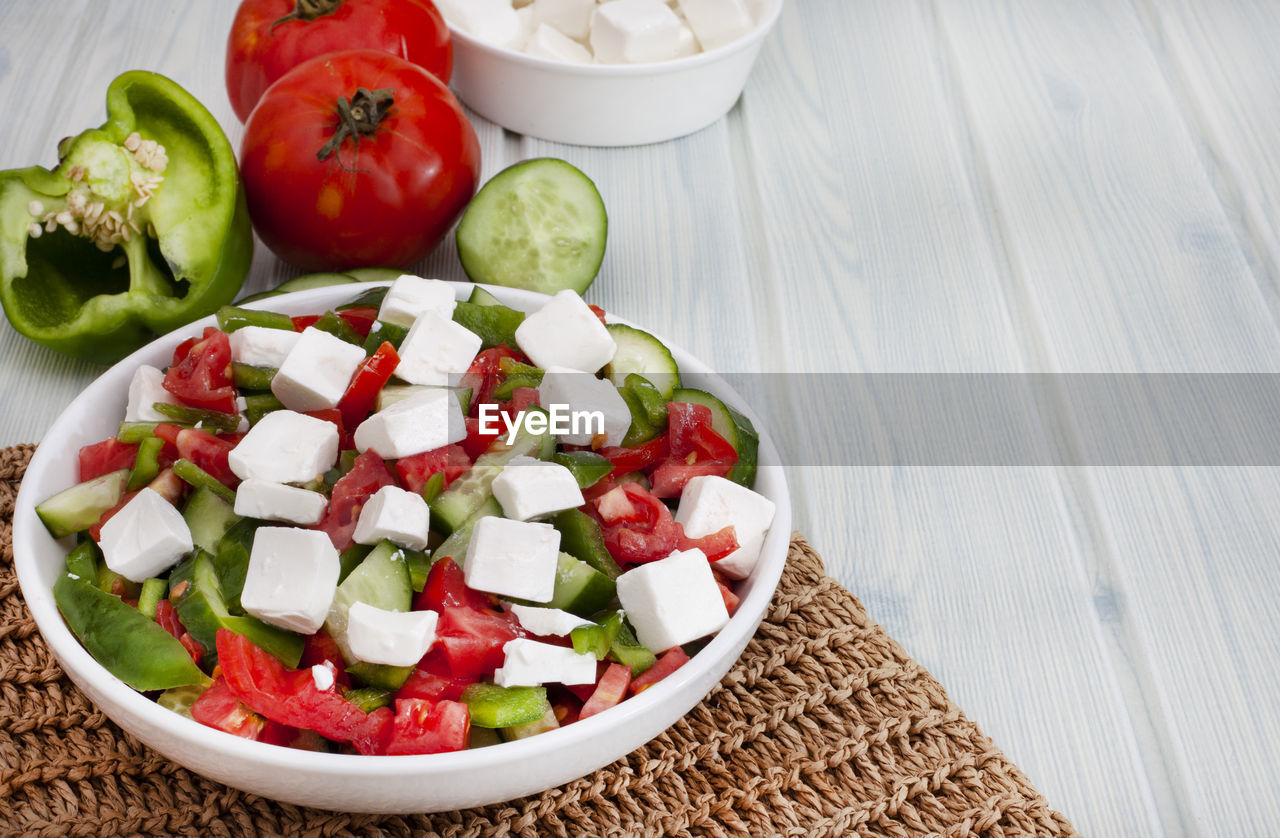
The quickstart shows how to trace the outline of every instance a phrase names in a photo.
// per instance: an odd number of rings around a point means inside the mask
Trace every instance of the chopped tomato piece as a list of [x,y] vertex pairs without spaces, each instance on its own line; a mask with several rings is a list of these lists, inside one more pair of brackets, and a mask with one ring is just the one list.
[[431,568],[422,592],[417,595],[413,604],[413,610],[431,610],[441,614],[447,609],[461,606],[480,611],[491,610],[492,600],[487,594],[471,589],[466,585],[464,573],[459,562],[462,557],[445,556],[437,560]]
[[[384,341],[372,356],[367,359],[356,374],[338,404],[344,427],[353,430],[371,413],[376,403],[378,394],[390,378],[399,362],[399,357],[393,345]],[[369,309],[374,312],[376,318],[376,309]]]
[[366,338],[378,316],[378,308],[372,307],[359,307],[342,310],[336,313],[349,324],[362,338]]
[[579,714],[579,719],[585,719],[619,703],[626,695],[632,680],[631,667],[621,664],[611,664],[600,679],[596,688],[584,704]]
[[735,611],[740,602],[740,598],[726,585],[722,582],[717,581],[717,585],[725,605],[727,611],[731,616]]
[[454,444],[430,451],[398,459],[395,468],[405,488],[419,494],[433,475],[443,472],[445,488],[470,467],[471,461],[462,445]]
[[157,604],[155,618],[157,623],[177,640],[185,632],[185,628],[178,617],[170,600],[162,599]]
[[478,417],[467,416],[465,420],[467,436],[460,444],[469,458],[475,460],[488,449],[491,443],[502,435],[502,421],[489,422],[489,430],[484,430]]
[[339,695],[333,686],[323,691],[317,688],[309,669],[289,670],[276,658],[255,645],[246,637],[226,629],[219,629],[216,642],[220,667],[228,685],[237,698],[257,713],[282,724],[314,731],[331,740],[352,743],[363,753],[375,753],[384,748],[390,731],[391,713],[366,713]]
[[731,444],[708,424],[695,427],[691,434],[691,439],[698,461],[712,460],[729,462],[732,466],[738,459],[738,454]]
[[618,563],[642,563],[663,559],[676,549],[683,531],[675,522],[669,509],[658,498],[638,484],[627,483],[617,486],[595,501],[595,511],[602,524],[602,532],[607,549]]
[[197,722],[242,738],[254,740],[259,739],[267,722],[243,703],[227,685],[225,678],[218,677],[212,686],[199,696],[190,708],[191,715]]
[[428,754],[462,750],[467,747],[470,727],[469,710],[467,705],[457,701],[445,700],[434,702],[413,698],[398,698],[395,703],[396,708],[391,735],[385,751],[388,755],[417,754]]
[[736,457],[731,461],[712,460],[714,461],[686,463],[673,458],[659,465],[652,473],[650,477],[653,495],[660,498],[670,498],[679,497],[690,480],[700,476],[713,476],[726,477],[732,469],[736,461]]
[[294,327],[294,331],[301,332],[310,327],[320,320],[321,315],[303,315],[291,317]]
[[232,380],[230,343],[227,334],[214,327],[206,327],[201,339],[190,346],[183,358],[175,360],[166,373],[162,386],[186,404],[196,407],[235,415],[237,391]]
[[336,683],[344,687],[349,685],[349,677],[345,670],[345,664],[338,645],[326,629],[322,628],[317,633],[306,636],[304,649],[299,665],[299,669],[308,669],[315,665],[331,665]]
[[113,437],[94,444],[85,446],[79,450],[79,480],[83,482],[117,470],[132,468],[137,456],[138,444],[124,443]]
[[694,431],[701,426],[711,427],[712,415],[710,409],[704,405],[670,401],[667,405],[668,415],[668,433],[671,458],[683,458],[694,451]]
[[504,658],[503,646],[522,633],[511,617],[490,611],[480,611],[463,605],[444,609],[440,618],[438,631],[439,643],[452,673],[456,676],[475,680],[492,675],[494,670],[503,664]]
[[480,352],[475,358],[467,371],[461,378],[460,385],[472,389],[469,415],[478,416],[479,405],[483,403],[496,403],[492,393],[503,377],[499,364],[502,358],[522,359],[521,355],[506,345],[500,345]]
[[231,469],[228,462],[228,457],[235,444],[226,438],[217,436],[207,431],[182,427],[176,435],[175,444],[180,456],[192,462],[229,488],[235,488],[240,480]]
[[602,324],[607,324],[605,309],[595,305],[589,304],[588,306],[594,315],[595,314]]
[[643,673],[632,681],[630,688],[632,695],[636,695],[667,677],[690,660],[689,656],[679,647],[673,647],[660,655],[656,663]]
[[329,508],[325,516],[315,528],[325,531],[339,553],[352,545],[352,537],[362,507],[373,494],[384,486],[397,484],[395,478],[378,454],[371,449],[357,457],[351,470],[337,481],[332,490]]
[[446,700],[457,701],[466,687],[473,683],[472,679],[454,676],[443,652],[440,648],[435,648],[425,655],[408,679],[395,694],[397,699],[424,699],[432,701]]
[[540,398],[538,389],[527,387],[517,387],[513,391],[505,411],[513,416],[518,415],[534,405],[540,405]]
[[678,550],[700,549],[710,561],[716,561],[727,556],[738,549],[739,545],[736,537],[736,532],[733,526],[728,526],[720,530],[702,537],[692,538],[686,535],[682,528],[678,541]]
[[166,467],[160,474],[149,483],[147,487],[159,494],[175,507],[179,506],[189,487],[187,483],[177,476],[171,468]]
[[665,434],[638,446],[632,447],[605,447],[596,452],[607,458],[615,467],[610,476],[615,477],[634,471],[641,471],[667,458],[670,452],[668,438]]

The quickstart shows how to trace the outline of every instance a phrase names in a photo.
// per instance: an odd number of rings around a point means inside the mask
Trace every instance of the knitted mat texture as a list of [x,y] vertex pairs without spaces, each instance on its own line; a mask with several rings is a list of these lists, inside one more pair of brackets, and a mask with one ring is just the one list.
[[701,704],[669,730],[625,758],[573,783],[533,796],[484,808],[431,815],[381,816],[327,812],[282,804],[204,779],[153,752],[114,725],[71,684],[48,652],[23,602],[12,565],[12,519],[16,490],[35,446],[20,446],[0,451],[0,834],[45,836],[174,835],[298,835],[593,836],[597,835],[904,836],[1075,836],[1065,817],[1051,810],[1021,771],[949,700],[943,688],[867,615],[858,600],[825,574],[819,557],[799,535],[793,536],[786,570],[764,623],[734,668]]

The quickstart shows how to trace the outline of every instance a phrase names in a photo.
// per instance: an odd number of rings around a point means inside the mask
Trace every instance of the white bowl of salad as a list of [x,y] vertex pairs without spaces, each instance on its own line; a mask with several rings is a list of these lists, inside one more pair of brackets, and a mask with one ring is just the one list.
[[783,0],[612,0],[440,0],[439,4],[454,38],[455,61],[452,84],[460,99],[482,116],[516,132],[553,141],[586,146],[629,146],[666,141],[701,130],[723,117],[740,97],[764,42],[781,15]]
[[[787,489],[775,448],[750,420],[751,409],[706,367],[680,349],[614,317],[594,314],[572,290],[555,296],[406,277],[391,284],[351,284],[286,294],[230,309],[157,340],[105,372],[55,422],[32,459],[15,506],[14,545],[18,580],[41,633],[71,679],[120,726],[175,762],[228,785],[298,805],[378,813],[443,811],[509,800],[569,782],[627,754],[678,720],[731,668],[761,621],[785,563],[791,521]],[[552,425],[558,398],[599,424],[546,434],[530,416]],[[619,425],[616,395],[631,415]]]

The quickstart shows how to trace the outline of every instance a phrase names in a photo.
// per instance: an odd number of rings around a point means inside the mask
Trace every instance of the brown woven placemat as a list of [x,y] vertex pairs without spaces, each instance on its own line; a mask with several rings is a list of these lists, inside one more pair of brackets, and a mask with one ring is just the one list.
[[799,535],[793,537],[786,571],[765,621],[736,666],[707,699],[667,732],[625,758],[566,786],[506,804],[436,815],[370,816],[304,809],[240,792],[195,775],[150,750],[117,728],[65,678],[44,645],[20,595],[12,564],[11,528],[14,498],[34,445],[0,449],[0,827],[4,834],[49,836],[286,834],[307,836],[437,833],[450,836],[638,835],[937,836],[1075,836],[1069,821],[1051,809],[1019,769],[949,700],[941,686],[867,615],[858,600],[825,574],[821,560]]

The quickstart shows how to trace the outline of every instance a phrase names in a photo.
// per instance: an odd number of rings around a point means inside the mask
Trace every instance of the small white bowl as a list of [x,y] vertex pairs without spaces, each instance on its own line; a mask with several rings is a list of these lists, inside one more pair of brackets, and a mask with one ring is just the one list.
[[766,37],[777,23],[784,0],[763,0],[755,4],[757,24],[750,34],[710,51],[671,61],[630,65],[576,64],[530,56],[480,41],[452,25],[455,60],[451,84],[460,99],[482,116],[512,131],[547,140],[583,146],[627,146],[662,142],[701,130],[724,116],[739,98]]
[[[33,457],[16,500],[13,544],[19,584],[37,626],[66,673],[114,722],[158,752],[199,774],[242,790],[302,806],[385,814],[451,810],[505,801],[564,784],[617,760],[665,730],[698,703],[735,663],[764,616],[786,561],[791,522],[789,498],[777,451],[762,428],[756,489],[774,501],[778,509],[757,567],[737,588],[742,600],[730,623],[685,665],[653,687],[596,716],[532,738],[462,752],[419,756],[365,756],[309,752],[240,739],[167,711],[115,678],[96,662],[69,631],[56,608],[51,591],[72,540],[54,541],[35,514],[34,505],[75,482],[77,449],[113,435],[124,411],[129,380],[139,364],[167,365],[178,342],[215,323],[211,316],[160,338],[109,369],[76,398],[54,423]],[[249,305],[296,315],[325,311],[380,283],[362,283],[302,291],[258,301]],[[682,371],[697,375],[699,383],[760,424],[747,404],[703,364],[667,341]],[[536,293],[494,287],[490,291],[511,306],[532,311],[548,298]],[[470,284],[453,283],[460,299],[471,291]]]

